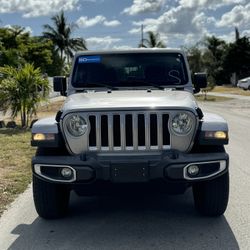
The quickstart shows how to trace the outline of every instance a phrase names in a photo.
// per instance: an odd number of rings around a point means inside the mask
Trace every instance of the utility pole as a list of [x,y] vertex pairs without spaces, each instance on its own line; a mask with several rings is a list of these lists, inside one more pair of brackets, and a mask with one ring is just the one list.
[[236,43],[240,38],[240,35],[239,30],[236,26],[235,29],[235,39]]
[[[233,80],[233,85],[236,86],[237,86],[238,80],[238,76],[236,72],[235,71],[232,75],[231,79]],[[240,38],[240,34],[238,29],[239,28],[235,27],[235,43],[237,43],[237,42]]]
[[144,43],[143,32],[143,28],[144,28],[142,23],[141,28],[141,46],[139,47],[144,47]]

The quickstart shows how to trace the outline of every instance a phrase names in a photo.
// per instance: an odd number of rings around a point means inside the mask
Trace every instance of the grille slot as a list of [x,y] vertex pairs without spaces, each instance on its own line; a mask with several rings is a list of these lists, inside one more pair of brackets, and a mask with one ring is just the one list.
[[157,115],[155,114],[151,114],[150,117],[150,145],[153,146],[157,146]]
[[170,143],[170,137],[168,127],[169,115],[167,114],[163,114],[162,118],[163,120],[163,145],[169,145]]
[[138,145],[141,146],[145,146],[145,121],[144,116],[143,114],[139,114],[138,117]]
[[109,145],[108,140],[108,119],[107,115],[102,115],[101,118],[101,146],[104,147],[108,147],[108,143]]
[[89,116],[89,121],[91,125],[91,127],[89,137],[89,146],[92,147],[96,147],[96,117],[94,116]]
[[120,116],[118,115],[114,115],[113,118],[113,133],[114,143],[114,147],[121,147],[121,137],[120,122]]
[[89,150],[100,150],[104,151],[125,150],[157,150],[170,148],[170,134],[168,128],[169,114],[161,112],[157,113],[145,112],[121,112],[121,114],[113,113],[98,113],[89,115],[90,130],[89,135]]
[[132,115],[130,114],[128,115],[126,115],[125,123],[126,137],[126,146],[129,147],[133,146],[133,132],[132,119]]

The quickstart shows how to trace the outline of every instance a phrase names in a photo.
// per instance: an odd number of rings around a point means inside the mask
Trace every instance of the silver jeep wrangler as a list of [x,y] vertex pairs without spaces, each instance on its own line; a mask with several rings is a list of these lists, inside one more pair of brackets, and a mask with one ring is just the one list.
[[101,51],[77,53],[74,58],[73,67],[69,78],[63,77],[54,77],[54,90],[67,97],[66,101],[55,117],[38,120],[33,126],[31,145],[37,147],[36,156],[32,158],[33,181],[33,193],[36,210],[40,216],[46,219],[60,218],[67,213],[71,189],[80,195],[97,195],[115,193],[136,193],[165,192],[175,194],[184,193],[187,188],[192,187],[195,207],[201,214],[211,216],[218,216],[223,214],[227,207],[229,191],[229,158],[223,146],[228,143],[228,127],[226,121],[218,115],[202,112],[192,94],[207,86],[206,75],[202,73],[196,73],[191,77],[187,60],[185,55],[181,50],[157,49],[137,49],[122,51]]

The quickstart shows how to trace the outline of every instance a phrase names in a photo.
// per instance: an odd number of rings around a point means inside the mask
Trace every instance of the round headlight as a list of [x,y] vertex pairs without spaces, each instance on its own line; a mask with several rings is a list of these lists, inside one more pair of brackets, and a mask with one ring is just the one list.
[[72,135],[77,137],[85,134],[88,128],[88,126],[86,120],[82,117],[78,115],[72,115],[68,117],[66,121],[66,126],[68,130],[68,132]]
[[190,116],[186,113],[180,113],[176,115],[175,115],[172,120],[172,130],[176,133],[180,135],[185,135],[189,133],[192,128],[192,120]]

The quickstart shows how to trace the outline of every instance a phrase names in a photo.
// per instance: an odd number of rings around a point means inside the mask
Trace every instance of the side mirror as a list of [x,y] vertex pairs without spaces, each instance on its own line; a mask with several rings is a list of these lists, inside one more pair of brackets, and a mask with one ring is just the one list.
[[201,88],[206,88],[207,86],[207,77],[206,73],[194,73],[194,93],[198,93],[199,92]]
[[64,76],[55,76],[53,79],[53,90],[56,92],[60,92],[62,96],[66,96],[67,82],[67,78]]

